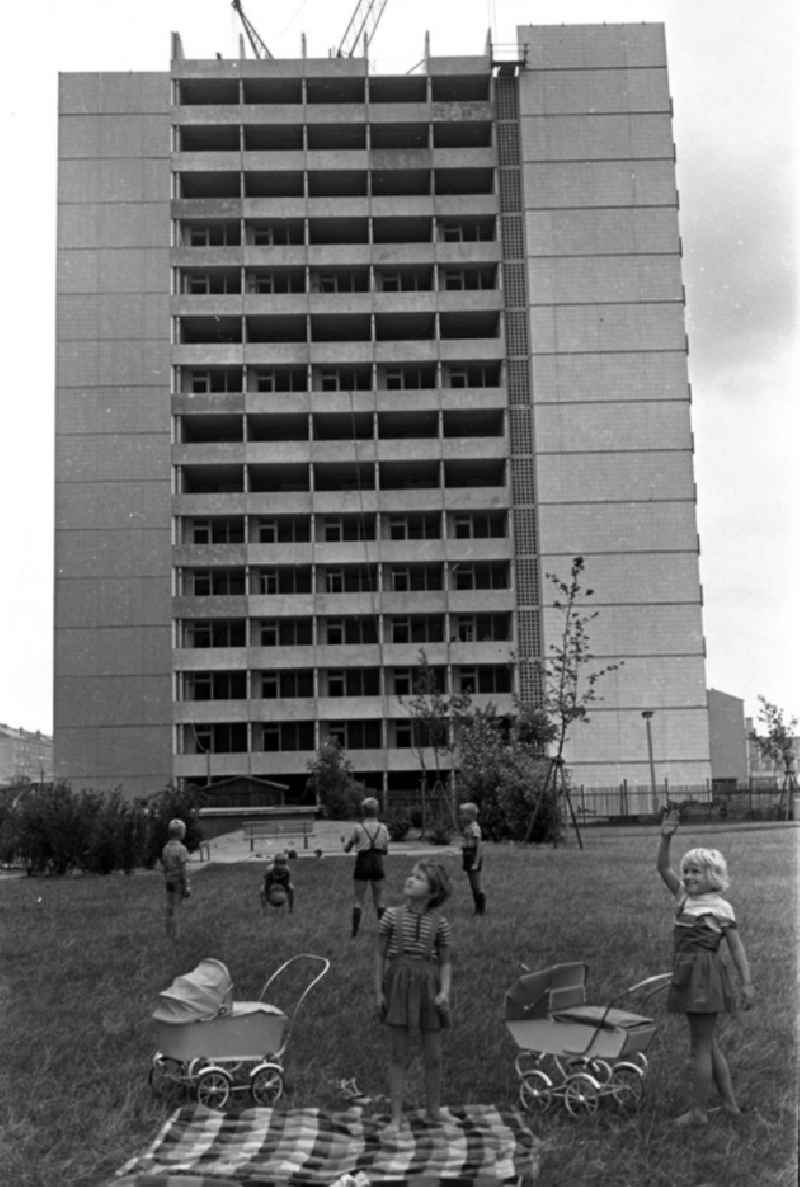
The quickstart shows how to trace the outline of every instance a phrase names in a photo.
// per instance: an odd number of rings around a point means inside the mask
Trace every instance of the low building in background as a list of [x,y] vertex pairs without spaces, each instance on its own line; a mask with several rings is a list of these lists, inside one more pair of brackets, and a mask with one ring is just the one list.
[[0,784],[17,784],[24,781],[39,782],[51,782],[53,777],[53,738],[39,731],[31,732],[23,729],[13,728],[0,722]]
[[709,737],[713,785],[723,783],[735,786],[746,782],[748,777],[747,730],[743,699],[716,689],[708,689]]

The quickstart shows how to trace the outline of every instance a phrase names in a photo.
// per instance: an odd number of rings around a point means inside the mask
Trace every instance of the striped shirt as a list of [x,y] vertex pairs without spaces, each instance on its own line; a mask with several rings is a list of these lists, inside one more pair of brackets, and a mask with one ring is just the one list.
[[426,957],[430,954],[436,956],[441,963],[449,957],[450,931],[449,922],[435,911],[427,911],[422,914],[412,913],[406,906],[387,908],[381,919],[379,926],[379,938],[385,943],[385,954],[387,958],[400,954]]

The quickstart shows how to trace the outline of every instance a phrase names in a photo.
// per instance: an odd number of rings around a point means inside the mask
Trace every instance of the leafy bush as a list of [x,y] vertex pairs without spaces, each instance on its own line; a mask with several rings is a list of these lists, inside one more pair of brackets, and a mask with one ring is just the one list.
[[432,845],[448,845],[452,839],[453,831],[449,825],[442,823],[438,823],[428,830],[427,839]]
[[327,817],[334,820],[350,820],[359,815],[361,803],[366,795],[366,788],[353,777],[351,764],[335,739],[327,739],[321,746],[314,760],[308,764],[309,776],[306,786],[308,792],[313,795]]
[[66,782],[32,787],[18,797],[13,807],[5,807],[0,822],[0,853],[5,861],[16,859],[24,864],[29,874],[64,874],[73,869],[105,875],[119,868],[129,872],[138,866],[155,864],[166,841],[169,820],[179,816],[187,824],[186,845],[192,852],[202,841],[193,794],[169,788],[146,804],[126,802],[119,789],[107,794],[85,789],[76,794]]
[[411,820],[404,815],[397,814],[390,817],[385,821],[389,834],[390,840],[397,842],[401,842],[405,840],[411,826]]

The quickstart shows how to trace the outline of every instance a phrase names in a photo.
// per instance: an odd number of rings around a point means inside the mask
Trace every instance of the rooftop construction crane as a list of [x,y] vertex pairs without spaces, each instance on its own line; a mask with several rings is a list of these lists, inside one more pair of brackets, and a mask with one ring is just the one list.
[[241,4],[241,0],[232,0],[232,7],[239,17],[256,58],[263,58],[272,59],[274,56],[264,42],[244,12]]
[[357,3],[338,48],[335,52],[337,57],[353,57],[363,35],[364,41],[364,52],[365,56],[387,4],[389,0],[357,0]]
[[[338,48],[334,52],[336,57],[353,57],[363,36],[364,52],[365,56],[389,0],[358,0]],[[242,7],[241,0],[231,0],[232,7],[239,17],[255,57],[271,59],[274,57],[246,15]]]

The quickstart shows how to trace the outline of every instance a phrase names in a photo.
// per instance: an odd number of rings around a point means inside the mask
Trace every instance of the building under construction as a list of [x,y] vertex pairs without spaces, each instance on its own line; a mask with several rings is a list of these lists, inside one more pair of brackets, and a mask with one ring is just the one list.
[[371,75],[366,57],[191,59],[173,34],[171,70],[160,73],[66,74],[60,80],[56,421],[55,773],[79,786],[121,786],[137,796],[175,781],[277,781],[301,797],[309,762],[325,738],[338,738],[359,778],[389,798],[419,781],[409,704],[421,648],[440,688],[509,714],[542,695],[536,665],[559,631],[547,571],[568,575],[571,557],[582,554],[597,616],[590,629],[597,664],[625,662],[605,679],[590,725],[576,727],[567,758],[579,784],[649,783],[643,710],[651,711],[656,775],[675,784],[704,784],[710,769],[686,339],[670,97],[661,24],[520,27],[514,50],[426,58],[408,75]]

